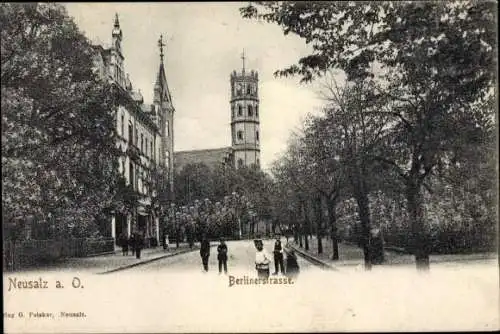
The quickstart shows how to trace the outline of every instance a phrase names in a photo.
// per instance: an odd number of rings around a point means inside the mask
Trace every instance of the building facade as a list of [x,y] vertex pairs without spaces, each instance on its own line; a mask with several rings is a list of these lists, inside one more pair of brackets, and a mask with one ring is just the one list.
[[153,201],[158,196],[153,186],[159,173],[163,173],[168,183],[169,191],[173,193],[173,152],[174,142],[173,135],[174,109],[167,83],[163,60],[163,43],[161,37],[159,42],[160,52],[160,62],[154,89],[153,104],[146,104],[140,91],[134,89],[124,67],[124,57],[121,46],[123,35],[117,14],[112,32],[112,44],[108,49],[99,44],[94,47],[96,51],[95,60],[96,68],[100,76],[111,83],[115,90],[115,112],[116,126],[118,138],[117,145],[123,153],[119,162],[119,171],[123,176],[126,184],[130,186],[137,195],[138,202],[129,214],[115,213],[111,223],[111,236],[116,239],[122,232],[129,236],[133,232],[138,231],[142,232],[148,244],[153,245],[158,244],[160,235],[158,214]]
[[212,168],[219,166],[231,166],[235,168],[248,167],[260,167],[260,126],[259,103],[258,87],[259,81],[257,72],[253,70],[246,72],[243,58],[243,67],[241,72],[233,71],[230,76],[230,106],[231,146],[213,149],[181,151],[175,152],[175,156],[174,163],[176,172],[179,172],[185,165],[195,163],[203,163]]

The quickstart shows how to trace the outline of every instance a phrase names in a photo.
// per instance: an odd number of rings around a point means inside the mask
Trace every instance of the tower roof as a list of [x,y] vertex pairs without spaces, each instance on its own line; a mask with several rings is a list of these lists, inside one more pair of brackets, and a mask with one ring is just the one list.
[[116,28],[120,28],[119,20],[118,15],[116,12],[115,14],[114,27]]
[[119,14],[115,13],[114,25],[113,30],[113,35],[122,35],[122,32],[120,26],[118,15]]
[[167,102],[172,103],[171,95],[167,83],[164,65],[164,60],[163,47],[166,46],[163,42],[163,35],[161,35],[159,40],[158,45],[160,49],[160,64],[159,69],[156,80],[155,87],[155,94],[154,99],[159,102],[163,102],[166,98]]

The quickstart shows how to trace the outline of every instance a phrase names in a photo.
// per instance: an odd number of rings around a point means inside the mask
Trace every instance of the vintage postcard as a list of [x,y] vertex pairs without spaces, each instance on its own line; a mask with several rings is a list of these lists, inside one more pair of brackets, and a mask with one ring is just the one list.
[[4,332],[10,333],[357,332],[392,331],[499,331],[497,46],[497,3],[488,1],[408,2],[349,2],[1,3],[0,8],[1,40],[2,190]]

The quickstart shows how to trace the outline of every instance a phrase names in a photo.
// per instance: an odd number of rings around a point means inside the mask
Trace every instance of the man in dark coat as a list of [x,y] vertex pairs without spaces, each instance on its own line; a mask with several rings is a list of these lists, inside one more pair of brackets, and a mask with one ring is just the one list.
[[210,253],[210,244],[206,236],[203,236],[200,247],[200,255],[202,259],[203,267],[205,272],[208,272],[208,264]]
[[283,248],[281,244],[281,241],[279,236],[277,236],[276,239],[274,247],[274,257],[275,271],[272,275],[277,275],[278,274],[278,270],[280,270],[283,275],[285,271],[284,269],[284,265],[283,260],[284,260],[283,255]]
[[228,252],[227,246],[225,243],[224,238],[220,238],[220,243],[217,248],[218,256],[218,262],[219,274],[223,273],[222,272],[222,267],[224,267],[224,273],[227,274],[227,250]]
[[136,233],[134,232],[133,232],[128,239],[129,248],[131,249],[132,255],[133,257],[136,253],[136,240],[135,242],[136,237]]
[[142,233],[140,232],[135,235],[135,239],[136,257],[138,259],[140,259],[141,255],[141,251],[144,246],[144,238]]
[[128,255],[128,250],[129,246],[128,243],[128,239],[125,233],[126,232],[122,232],[119,237],[119,243],[122,248],[122,255],[124,256]]

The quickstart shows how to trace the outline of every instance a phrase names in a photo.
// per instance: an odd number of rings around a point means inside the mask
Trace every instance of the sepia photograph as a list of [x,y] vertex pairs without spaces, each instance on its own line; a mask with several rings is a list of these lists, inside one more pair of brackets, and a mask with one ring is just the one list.
[[499,331],[500,327],[500,285],[498,209],[498,4],[493,1],[305,1],[90,3],[0,3],[2,155],[3,331],[7,333],[208,333]]

